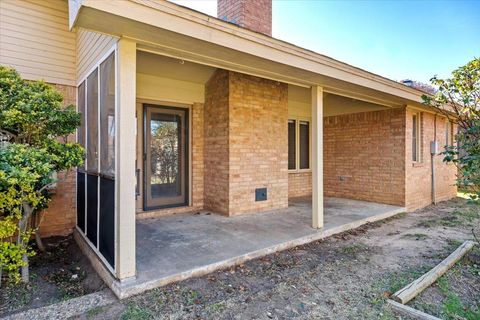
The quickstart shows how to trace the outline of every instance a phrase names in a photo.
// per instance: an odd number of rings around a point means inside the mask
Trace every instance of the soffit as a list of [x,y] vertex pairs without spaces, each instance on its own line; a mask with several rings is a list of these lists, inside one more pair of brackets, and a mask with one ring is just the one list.
[[[196,37],[188,36],[188,32],[183,28],[202,28],[191,21],[174,17],[167,13],[139,5],[129,1],[121,2],[129,6],[122,9],[113,8],[118,15],[105,11],[113,6],[109,1],[102,1],[98,2],[84,1],[90,4],[101,4],[102,10],[87,6],[82,9],[76,21],[76,25],[99,32],[136,39],[139,49],[203,64],[227,69],[303,86],[320,85],[324,87],[326,91],[394,107],[407,104],[421,105],[421,93],[400,84],[393,84],[384,80],[377,82],[374,75],[368,73],[360,77],[347,70],[341,70],[334,66],[323,64],[308,58],[299,57],[275,48],[268,47],[260,43],[254,43],[250,40],[237,37],[233,34],[216,30],[200,30],[201,36]],[[162,26],[178,26],[177,32],[163,28],[154,25],[157,20],[162,22]],[[142,12],[154,16],[143,18],[139,16]],[[242,45],[250,48],[242,51]],[[150,21],[145,23],[140,21]]]

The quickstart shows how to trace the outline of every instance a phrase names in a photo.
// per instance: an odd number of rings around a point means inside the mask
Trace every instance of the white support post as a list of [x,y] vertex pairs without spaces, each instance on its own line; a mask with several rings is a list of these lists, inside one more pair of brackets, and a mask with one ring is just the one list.
[[311,102],[312,104],[311,110],[312,114],[312,224],[313,228],[322,228],[324,221],[323,213],[324,209],[323,202],[323,89],[319,86],[312,86],[311,90],[312,96]]
[[116,178],[116,265],[115,269],[117,278],[120,280],[135,276],[136,272],[136,234],[135,199],[135,186],[136,182],[135,175],[136,145],[135,119],[136,111],[136,43],[130,40],[123,38],[119,40],[117,50],[117,91],[116,124],[117,139],[116,144],[116,157],[117,161]]

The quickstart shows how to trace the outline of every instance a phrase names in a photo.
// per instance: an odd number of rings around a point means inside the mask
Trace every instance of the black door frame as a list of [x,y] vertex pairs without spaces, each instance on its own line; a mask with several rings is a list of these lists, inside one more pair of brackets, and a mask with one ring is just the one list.
[[[143,160],[143,188],[142,192],[143,206],[143,211],[149,211],[168,208],[188,206],[190,194],[190,169],[189,165],[190,145],[190,135],[189,108],[183,107],[175,107],[149,103],[142,103],[143,111],[143,138],[143,147],[142,152]],[[183,182],[185,187],[185,202],[179,203],[156,206],[147,206],[147,159],[146,155],[147,151],[147,141],[146,137],[147,133],[147,109],[155,109],[159,111],[163,109],[172,110],[179,110],[184,111],[185,117],[185,137],[184,146],[185,150],[184,161],[184,169],[185,173]]]

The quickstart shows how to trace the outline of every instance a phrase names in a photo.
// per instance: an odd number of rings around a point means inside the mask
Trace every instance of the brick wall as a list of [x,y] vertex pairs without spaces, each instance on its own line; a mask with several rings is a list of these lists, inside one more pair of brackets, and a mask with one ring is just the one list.
[[302,172],[298,173],[288,173],[288,197],[291,198],[310,196],[312,195],[312,176],[311,172]]
[[[406,114],[406,205],[408,210],[414,210],[428,205],[432,203],[432,184],[431,167],[430,142],[436,139],[439,141],[440,151],[442,151],[445,141],[445,119],[439,116],[425,112],[419,113],[417,110],[407,109]],[[455,196],[457,191],[454,185],[457,171],[455,165],[443,163],[443,155],[438,155],[434,158],[436,170],[436,195],[437,201],[441,201],[449,199]],[[412,160],[412,117],[415,113],[420,115],[420,161],[414,163]],[[436,119],[436,136],[435,133],[435,117]]]
[[[230,162],[230,175],[229,198],[230,214],[260,211],[288,207],[288,171],[287,167],[288,159],[287,127],[288,115],[288,88],[286,84],[230,71],[230,112],[229,116],[230,122],[229,154]],[[267,188],[268,196],[268,201],[255,201],[255,188],[263,188]]]
[[342,197],[398,205],[404,205],[405,181],[405,168],[404,164],[405,154],[405,141],[404,128],[405,124],[404,109],[393,109],[381,111],[368,112],[328,117],[324,118],[324,192],[327,197]]
[[212,76],[206,84],[205,89],[204,124],[204,141],[205,145],[204,150],[205,162],[204,179],[205,183],[204,192],[205,201],[204,199],[205,208],[218,213],[227,214],[229,210],[229,147],[228,143],[229,133],[229,72],[224,70],[217,70]]
[[[53,190],[54,194],[48,208],[43,213],[43,219],[40,228],[41,237],[47,237],[55,235],[67,235],[71,233],[76,223],[76,189],[75,182],[76,180],[74,171],[67,173],[59,173],[58,177],[59,181],[55,190]],[[74,104],[76,103],[76,88],[72,86],[58,85],[53,85],[57,90],[62,93],[65,105]],[[69,140],[74,141],[76,138],[72,135]]]
[[[218,69],[206,85],[205,100],[205,208],[216,212],[230,215],[286,207],[288,203],[287,142],[287,85],[260,78]],[[267,201],[255,201],[255,188],[267,187],[268,197]]]
[[204,103],[193,103],[191,115],[192,117],[192,167],[192,206],[195,210],[199,209],[203,209],[204,205]]
[[221,19],[237,24],[242,27],[271,36],[272,34],[272,0],[217,0],[217,16]]
[[[389,110],[330,117],[324,119],[324,188],[325,196],[343,197],[406,206],[409,211],[427,206],[432,202],[430,140],[439,140],[440,152],[445,144],[445,118],[437,116],[435,133],[435,115],[410,109]],[[448,200],[456,195],[455,179],[457,171],[455,166],[443,162],[443,156],[435,156],[436,175],[436,201]],[[289,197],[311,196],[311,173],[289,173]],[[412,117],[415,112],[420,115],[420,161],[415,164],[412,160]],[[457,131],[454,127],[452,133]]]
[[[167,209],[166,214],[206,208],[215,212],[231,215],[287,207],[289,198],[311,195],[311,172],[287,173],[287,121],[288,117],[287,96],[287,86],[278,82],[218,69],[206,85],[205,104],[197,103],[192,106],[192,207]],[[409,211],[431,204],[431,180],[430,141],[435,138],[434,129],[435,116],[424,112],[421,116],[421,162],[412,163],[412,116],[415,111],[408,109],[388,110],[327,117],[324,121],[324,184],[325,196],[341,197],[407,206]],[[71,233],[75,225],[75,174],[60,173],[60,181],[41,225],[41,236],[64,235]],[[443,163],[442,156],[435,156],[437,200],[443,201],[456,195],[455,179],[456,169],[453,165]],[[75,87],[55,85],[64,96],[65,104],[75,103]],[[445,140],[445,119],[437,115],[436,138],[443,147]],[[268,201],[256,202],[254,196],[255,188],[268,188]]]

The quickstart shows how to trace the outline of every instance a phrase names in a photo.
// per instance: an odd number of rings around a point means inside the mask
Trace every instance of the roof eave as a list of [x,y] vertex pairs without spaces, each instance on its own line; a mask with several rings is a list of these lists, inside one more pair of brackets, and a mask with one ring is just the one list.
[[69,0],[79,2],[81,7],[87,7],[105,12],[134,21],[163,29],[241,52],[297,68],[323,76],[348,82],[401,98],[406,102],[421,103],[423,92],[409,87],[397,82],[349,65],[317,53],[268,36],[245,29],[210,16],[166,1],[138,0],[131,0],[115,3],[110,0],[99,1],[91,0]]

